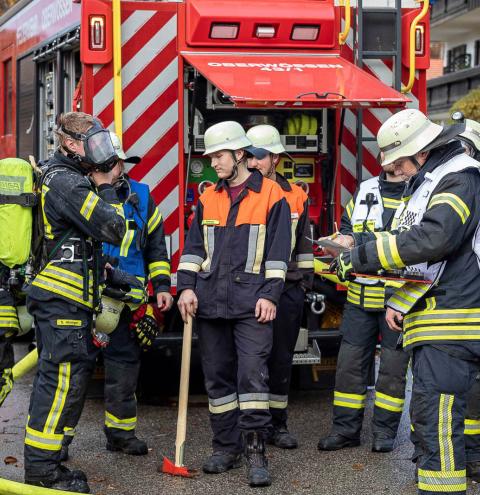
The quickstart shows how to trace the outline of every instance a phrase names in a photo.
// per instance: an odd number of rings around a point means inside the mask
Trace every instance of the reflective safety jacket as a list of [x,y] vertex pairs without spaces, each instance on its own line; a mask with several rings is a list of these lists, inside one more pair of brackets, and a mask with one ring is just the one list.
[[193,222],[188,234],[178,269],[178,290],[191,289],[195,291],[199,303],[197,316],[205,318],[241,318],[253,316],[258,298],[265,298],[277,304],[283,289],[291,248],[291,229],[289,208],[279,185],[255,171],[249,177],[243,190],[231,204],[227,182],[220,180],[217,184],[206,189],[199,199]]
[[[103,249],[105,254],[110,257],[117,258],[119,268],[136,276],[146,285],[148,276],[152,283],[154,294],[161,292],[170,292],[170,264],[165,239],[162,216],[155,204],[150,192],[148,185],[137,182],[126,175],[114,187],[118,197],[123,206],[127,230],[120,246],[105,242]],[[146,299],[146,290],[132,289],[129,294],[133,304],[142,304]]]
[[[441,261],[442,268],[433,285],[408,283],[396,291],[387,304],[405,313],[404,326],[404,346],[408,348],[424,344],[445,344],[468,345],[468,341],[480,341],[480,271],[478,257],[474,250],[480,218],[480,208],[478,204],[478,192],[480,188],[480,164],[466,155],[457,141],[433,150],[427,161],[417,175],[410,180],[406,194],[407,205],[400,221],[400,228],[389,233],[385,232],[376,240],[361,245],[352,251],[352,261],[354,269],[372,272],[382,268],[388,270],[401,268],[427,262],[427,268]],[[443,175],[436,185],[431,180],[444,169],[453,166],[448,173]],[[416,200],[423,195],[428,200],[423,212]],[[416,213],[408,208],[410,201],[417,202]]]
[[291,218],[291,229],[292,243],[291,248],[292,252],[286,276],[286,282],[298,283],[302,281],[306,275],[313,274],[313,264],[314,260],[312,243],[308,240],[311,236],[310,225],[308,213],[308,197],[302,188],[294,184],[290,184],[281,174],[276,173],[276,181],[280,186],[290,208]]
[[[341,220],[340,233],[344,235],[350,235],[354,233],[369,232],[373,234],[390,228],[396,209],[401,205],[401,198],[405,190],[405,182],[390,182],[386,180],[386,175],[383,171],[378,177],[373,177],[362,182],[354,195],[347,204]],[[347,301],[352,304],[368,311],[383,311],[385,306],[385,283],[379,280],[363,278],[358,278],[348,284]],[[388,285],[393,284],[389,281]]]
[[121,243],[125,233],[125,222],[122,208],[113,187],[107,184],[100,185],[97,190],[87,177],[78,170],[78,164],[57,151],[48,162],[42,178],[41,198],[46,254],[51,259],[35,277],[29,290],[29,296],[39,300],[47,300],[53,297],[57,297],[89,310],[94,308],[94,300],[98,300],[98,293],[94,294],[94,280],[98,280],[104,268],[101,264],[101,242]]

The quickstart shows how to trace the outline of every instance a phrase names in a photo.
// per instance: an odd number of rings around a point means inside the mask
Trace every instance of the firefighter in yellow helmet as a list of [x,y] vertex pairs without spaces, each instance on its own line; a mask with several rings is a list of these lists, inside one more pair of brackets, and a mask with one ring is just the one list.
[[480,302],[479,233],[480,209],[478,205],[478,192],[480,188],[480,163],[465,154],[457,136],[465,130],[463,123],[445,127],[432,123],[420,110],[408,109],[393,115],[380,128],[376,139],[385,156],[383,164],[394,163],[396,171],[409,177],[405,204],[397,210],[392,231],[364,244],[358,238],[357,247],[340,255],[333,266],[344,281],[353,273],[405,269],[407,274],[419,275],[432,283],[405,283],[387,302],[387,324],[393,329],[403,333],[403,347],[412,354],[413,388],[411,403],[411,421],[421,450],[417,452],[418,488],[422,495],[444,493],[466,494],[466,464],[464,435],[467,395],[478,377],[480,357]]
[[288,267],[285,283],[278,306],[277,316],[273,323],[273,342],[272,351],[269,361],[270,410],[272,419],[269,442],[281,448],[292,449],[298,446],[297,438],[287,429],[287,410],[293,355],[300,328],[306,287],[310,284],[313,277],[313,249],[309,239],[311,234],[308,213],[308,196],[300,186],[290,183],[276,170],[281,154],[286,152],[277,129],[269,125],[259,125],[248,129],[247,136],[253,144],[249,151],[249,167],[259,170],[263,176],[276,182],[281,188],[290,207],[292,234],[291,257]]

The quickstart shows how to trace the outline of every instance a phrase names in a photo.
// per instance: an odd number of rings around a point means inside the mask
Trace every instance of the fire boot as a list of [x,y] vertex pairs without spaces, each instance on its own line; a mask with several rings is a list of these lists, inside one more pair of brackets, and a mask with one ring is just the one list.
[[44,477],[40,475],[38,476],[25,476],[25,484],[58,490],[77,493],[90,493],[90,491],[85,474],[81,471],[71,471],[67,468],[63,466],[58,466],[56,470],[51,474]]
[[245,450],[245,454],[247,466],[247,474],[250,487],[258,487],[271,485],[271,481],[270,474],[268,470],[268,462],[265,455],[265,444],[262,433],[256,432],[250,432],[246,434]]
[[338,450],[349,447],[355,447],[360,445],[360,439],[351,439],[335,433],[332,433],[328,436],[320,439],[318,443],[318,450],[331,451]]
[[373,436],[372,446],[371,451],[379,453],[385,453],[393,451],[395,438],[389,437],[386,435],[378,434]]
[[148,448],[146,442],[139,439],[133,434],[132,436],[120,436],[112,435],[109,428],[104,428],[107,439],[106,449],[110,451],[120,451],[126,454],[131,455],[144,455],[148,454]]
[[68,461],[69,457],[69,447],[73,440],[73,435],[69,435],[65,434],[62,443],[60,458],[60,462],[64,462]]
[[242,455],[239,453],[235,453],[219,451],[215,451],[206,461],[203,465],[202,469],[205,473],[210,474],[217,474],[225,472],[231,469],[238,468],[242,465]]
[[480,461],[470,461],[472,462],[467,462],[466,467],[466,476],[471,479],[477,483],[479,483],[480,481]]
[[283,449],[294,449],[298,447],[298,442],[295,436],[289,432],[286,426],[282,426],[278,427],[274,427],[272,434],[268,438],[267,443]]

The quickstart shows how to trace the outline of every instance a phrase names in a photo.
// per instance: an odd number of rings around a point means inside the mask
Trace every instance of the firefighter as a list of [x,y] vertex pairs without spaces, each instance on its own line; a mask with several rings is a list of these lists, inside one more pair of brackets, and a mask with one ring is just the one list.
[[[140,162],[140,158],[135,156],[127,157],[116,134],[111,131],[110,136],[119,160],[113,170],[113,186],[122,205],[127,225],[127,232],[120,246],[105,242],[103,250],[108,259],[122,270],[135,276],[141,281],[141,288],[132,288],[128,294],[117,294],[105,290],[102,302],[104,309],[97,318],[96,327],[109,335],[109,342],[103,349],[105,372],[105,425],[104,429],[107,439],[106,450],[119,451],[132,455],[145,455],[149,452],[146,442],[137,438],[135,432],[137,420],[135,392],[137,385],[142,350],[149,347],[157,330],[155,318],[142,318],[138,325],[132,325],[132,317],[136,311],[144,311],[147,300],[146,283],[151,281],[158,309],[162,312],[168,311],[173,303],[173,298],[170,293],[170,264],[166,247],[162,216],[155,204],[148,187],[130,178],[125,172],[125,163],[136,164]],[[67,425],[62,453],[62,460],[68,459],[68,446],[73,439],[76,423]],[[148,335],[144,327],[149,321],[153,326]],[[137,330],[132,332],[131,327]]]
[[278,304],[277,315],[273,323],[273,343],[271,355],[268,362],[269,369],[270,411],[272,418],[270,435],[268,441],[278,447],[286,449],[296,448],[298,444],[296,437],[287,429],[287,407],[294,350],[300,329],[306,287],[310,284],[313,277],[313,249],[309,239],[311,235],[308,213],[308,196],[301,187],[290,183],[275,169],[280,160],[280,154],[285,152],[278,130],[271,125],[258,125],[248,130],[247,135],[254,148],[249,149],[249,167],[259,170],[263,176],[277,182],[280,186],[290,207],[292,228],[292,252],[286,276],[286,281]]
[[[466,469],[466,475],[476,482],[480,482],[480,375],[477,375],[473,388],[469,392],[467,399],[467,404],[465,424]],[[464,132],[459,135],[459,139],[467,154],[478,161],[480,160],[480,123],[469,119],[464,119],[466,127]]]
[[269,410],[268,361],[272,345],[272,325],[283,286],[290,254],[290,212],[280,186],[255,171],[248,171],[245,151],[251,145],[241,125],[233,121],[225,121],[212,126],[205,133],[205,154],[209,156],[219,179],[216,185],[210,186],[200,197],[193,222],[188,234],[178,270],[179,309],[185,322],[187,315],[195,315],[213,433],[213,453],[203,466],[204,472],[214,474],[223,472],[241,465],[241,451],[244,444],[250,486],[268,486],[271,482],[265,452],[265,441],[271,419]]
[[38,218],[43,225],[35,276],[28,291],[27,306],[35,320],[39,358],[38,369],[31,397],[25,437],[25,482],[32,485],[82,493],[90,493],[86,477],[82,471],[70,471],[59,463],[64,430],[70,417],[80,415],[84,402],[87,384],[97,354],[92,339],[92,317],[99,305],[99,286],[103,281],[102,242],[121,243],[125,233],[125,222],[122,209],[112,183],[112,168],[118,158],[116,154],[108,131],[93,116],[79,112],[70,112],[60,116],[56,132],[59,146],[47,164],[41,179],[41,206]]
[[417,458],[419,494],[466,493],[466,462],[464,434],[467,393],[472,387],[479,372],[480,354],[480,273],[478,256],[480,240],[477,230],[480,218],[480,209],[476,204],[480,187],[479,162],[466,155],[459,141],[454,139],[465,127],[461,124],[444,128],[432,122],[419,110],[409,109],[393,115],[380,128],[376,139],[385,156],[383,164],[394,163],[396,172],[409,176],[406,201],[396,212],[392,231],[342,254],[335,260],[332,267],[344,281],[355,271],[372,272],[405,269],[407,273],[419,276],[426,282],[406,282],[387,302],[386,320],[390,328],[403,333],[403,346],[412,354],[413,388],[411,403],[412,424],[421,449]]
[[[349,284],[341,328],[342,338],[337,364],[333,408],[333,426],[330,434],[319,441],[318,450],[335,450],[359,445],[366,402],[366,394],[379,336],[381,336],[381,353],[372,424],[373,437],[372,452],[392,452],[405,400],[406,373],[409,359],[409,355],[397,347],[398,334],[386,326],[384,305],[387,288],[385,283],[376,279],[358,278]],[[339,239],[349,239],[351,233],[368,232],[374,237],[380,232],[389,230],[395,211],[400,204],[405,187],[404,177],[394,174],[393,164],[387,164],[380,175],[363,181],[346,207],[342,217]]]

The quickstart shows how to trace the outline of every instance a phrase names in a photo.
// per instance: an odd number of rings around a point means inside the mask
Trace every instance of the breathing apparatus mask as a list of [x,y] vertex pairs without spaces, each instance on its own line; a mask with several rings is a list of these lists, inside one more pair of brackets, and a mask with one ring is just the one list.
[[81,156],[77,154],[73,154],[70,150],[67,150],[67,156],[74,159],[79,162],[88,165],[89,171],[96,171],[104,173],[110,172],[113,168],[118,160],[118,156],[115,150],[110,136],[110,132],[102,127],[98,120],[94,119],[92,127],[84,134],[71,131],[62,126],[61,131],[69,136],[73,139],[83,142],[85,154],[85,156]]

